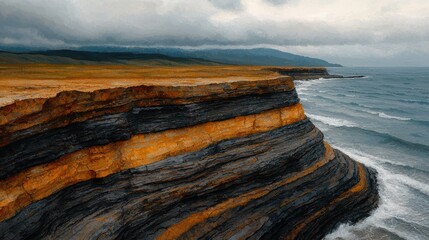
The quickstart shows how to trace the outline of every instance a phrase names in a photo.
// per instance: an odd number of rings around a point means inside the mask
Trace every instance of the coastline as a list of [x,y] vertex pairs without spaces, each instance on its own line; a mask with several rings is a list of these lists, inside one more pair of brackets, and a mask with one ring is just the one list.
[[[18,239],[33,236],[37,238],[79,236],[83,238],[107,235],[111,238],[126,236],[133,239],[143,235],[148,239],[194,238],[213,236],[228,238],[241,234],[246,236],[274,238],[303,238],[320,239],[342,222],[356,222],[366,217],[378,204],[377,173],[330,146],[324,139],[322,132],[309,121],[299,100],[292,78],[260,67],[161,68],[166,77],[159,81],[158,68],[146,69],[146,79],[137,78],[127,87],[114,87],[115,82],[125,77],[119,73],[119,78],[104,76],[103,84],[88,92],[72,90],[79,76],[87,76],[83,68],[77,74],[68,68],[56,67],[52,74],[34,75],[33,81],[49,78],[65,85],[69,90],[56,93],[60,89],[25,89],[28,98],[0,108],[2,114],[0,155],[1,163],[0,235],[6,239]],[[47,98],[30,98],[33,90],[38,94],[47,94]],[[72,79],[54,79],[71,75]],[[130,76],[130,68],[125,68]],[[145,73],[138,69],[138,74]]]

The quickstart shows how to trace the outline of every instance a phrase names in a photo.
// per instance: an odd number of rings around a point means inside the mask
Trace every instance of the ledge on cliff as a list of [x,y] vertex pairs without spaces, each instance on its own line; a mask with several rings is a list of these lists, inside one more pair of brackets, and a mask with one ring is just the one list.
[[283,76],[277,71],[259,67],[204,67],[158,68],[75,66],[31,66],[19,71],[19,66],[1,67],[0,90],[3,94],[0,110],[0,239],[40,239],[53,238],[82,239],[286,239],[320,239],[342,222],[356,222],[367,216],[377,206],[378,200],[376,176],[375,172],[331,147],[323,140],[323,135],[305,116],[291,77]]

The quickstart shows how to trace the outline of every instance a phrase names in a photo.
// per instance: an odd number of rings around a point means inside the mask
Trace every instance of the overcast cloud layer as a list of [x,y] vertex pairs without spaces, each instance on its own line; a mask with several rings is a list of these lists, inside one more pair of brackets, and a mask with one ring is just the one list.
[[182,0],[38,0],[0,0],[0,45],[18,45],[54,48],[63,48],[92,45],[149,46],[214,47],[255,47],[266,46],[349,65],[386,65],[429,66],[429,0],[423,0],[272,0]]

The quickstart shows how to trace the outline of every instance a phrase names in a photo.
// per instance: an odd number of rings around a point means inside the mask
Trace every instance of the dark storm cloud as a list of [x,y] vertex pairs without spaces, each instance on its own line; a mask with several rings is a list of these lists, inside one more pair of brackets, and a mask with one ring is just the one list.
[[230,1],[232,0],[207,0],[215,6],[222,9],[229,10],[240,10],[244,7],[243,6],[240,0]]
[[292,1],[290,0],[266,0],[267,2],[278,5],[286,4],[287,3]]
[[240,1],[206,0],[169,1],[165,0],[130,0],[126,1],[108,0],[66,0],[62,1],[46,0],[0,0],[0,45],[13,45],[38,46],[55,48],[90,45],[176,46],[197,47],[210,45],[223,46],[244,46],[266,45],[320,57],[326,56],[336,58],[332,53],[344,54],[348,50],[354,53],[356,58],[362,55],[377,57],[391,57],[419,46],[420,53],[429,55],[429,27],[429,3],[425,0],[383,0],[379,1],[365,0],[358,1],[346,0],[317,1],[307,0],[244,0]]

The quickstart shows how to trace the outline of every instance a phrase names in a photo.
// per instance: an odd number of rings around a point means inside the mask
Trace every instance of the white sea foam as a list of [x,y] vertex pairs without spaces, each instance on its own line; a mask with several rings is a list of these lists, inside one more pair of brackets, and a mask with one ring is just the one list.
[[342,119],[334,118],[323,116],[311,114],[305,114],[312,119],[323,123],[330,126],[337,127],[345,126],[348,127],[353,127],[357,126],[357,124],[351,121],[346,120]]
[[[334,145],[334,147],[344,152],[353,158],[377,170],[377,179],[379,187],[380,202],[378,207],[369,217],[358,223],[353,225],[343,224],[332,233],[325,237],[328,239],[391,239],[392,237],[389,233],[403,239],[428,239],[427,232],[429,225],[427,216],[429,204],[424,195],[428,196],[429,192],[429,184],[421,174],[413,174],[409,168],[402,168],[393,165],[412,167],[415,162],[410,163],[411,159],[400,157],[391,158],[386,156],[381,152],[374,151],[362,152],[357,149],[361,148],[349,144],[361,144],[357,141],[352,143],[342,142],[343,149]],[[398,121],[410,121],[413,117],[403,114],[399,114],[392,110],[383,107],[384,105],[379,101],[389,101],[375,98],[362,104],[357,101],[352,106],[358,105],[355,110],[364,111],[374,116],[367,115],[368,119],[378,118],[380,120],[384,120],[388,124]],[[315,114],[307,114],[316,124],[323,131],[328,134],[332,131],[342,130],[331,127],[339,127],[343,126],[356,127],[363,126],[359,120],[350,118],[343,119],[339,119],[334,115],[326,113]],[[296,87],[299,93],[304,92],[309,99],[320,99],[317,97],[312,97],[324,90],[323,83],[327,82],[327,79],[321,80],[306,81],[303,85]],[[345,97],[352,99],[365,93],[362,89],[356,88],[345,88],[351,90],[344,93]],[[328,97],[336,93],[328,91]],[[363,78],[373,78],[370,75]],[[406,152],[400,155],[405,156]],[[303,91],[299,91],[301,86]],[[336,101],[337,97],[332,99]]]
[[358,106],[365,108],[373,108],[373,107],[363,104],[357,103]]
[[[384,159],[361,152],[354,149],[343,148],[335,146],[334,147],[342,151],[350,156],[354,159],[359,161],[370,167],[376,169],[378,173],[378,177],[380,200],[379,208],[374,211],[370,217],[355,225],[343,224],[338,227],[335,231],[325,237],[325,239],[357,239],[362,238],[356,235],[365,235],[371,237],[370,229],[381,228],[406,239],[410,236],[404,229],[398,230],[389,223],[390,219],[396,218],[409,223],[416,224],[422,224],[417,218],[419,211],[414,209],[409,203],[411,193],[409,187],[416,189],[426,194],[429,193],[429,185],[418,181],[406,175],[393,173],[382,167],[379,162],[386,162]],[[413,234],[414,239],[424,239],[424,236],[420,236]]]
[[338,149],[342,151],[350,156],[356,160],[376,169],[378,171],[384,174],[388,179],[385,180],[393,180],[398,182],[402,184],[418,190],[428,195],[429,195],[429,184],[424,183],[416,180],[406,175],[393,173],[383,168],[380,164],[384,162],[392,163],[392,161],[385,159],[381,157],[373,156],[369,154],[352,149],[346,149],[339,147],[334,146]]
[[395,116],[389,115],[382,112],[381,112],[377,114],[379,115],[378,116],[382,118],[393,119],[397,120],[406,121],[411,120],[411,118],[407,118]]
[[388,119],[392,119],[402,121],[408,121],[412,119],[410,118],[408,118],[396,116],[385,114],[384,112],[380,112],[367,110],[362,110],[365,112],[375,115],[377,115],[382,118]]
[[328,81],[337,80],[341,80],[345,78],[320,78],[316,80],[308,80],[311,81]]

